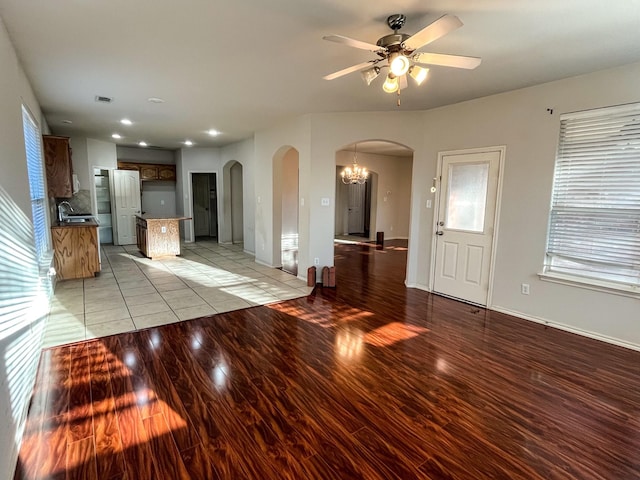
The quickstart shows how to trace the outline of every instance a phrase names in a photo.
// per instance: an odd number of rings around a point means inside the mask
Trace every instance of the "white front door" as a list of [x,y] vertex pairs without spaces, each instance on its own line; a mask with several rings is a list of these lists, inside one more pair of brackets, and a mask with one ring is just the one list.
[[503,149],[497,149],[492,151],[453,152],[440,155],[441,186],[439,196],[436,231],[435,265],[432,291],[484,306],[487,306],[494,233],[495,218],[498,194],[499,173]]
[[114,240],[114,244],[119,245],[137,244],[136,231],[136,215],[141,214],[141,202],[139,172],[132,170],[114,170],[112,183],[113,193],[114,222],[116,233]]

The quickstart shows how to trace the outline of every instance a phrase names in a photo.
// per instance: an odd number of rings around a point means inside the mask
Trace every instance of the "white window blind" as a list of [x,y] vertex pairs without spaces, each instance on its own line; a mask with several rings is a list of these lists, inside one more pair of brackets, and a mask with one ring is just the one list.
[[545,272],[555,272],[636,286],[640,285],[640,103],[561,116],[560,138],[554,179]]
[[45,254],[49,249],[49,240],[46,216],[47,204],[42,151],[40,130],[27,109],[22,106],[24,136],[27,159],[27,164],[32,210],[36,253],[39,261],[42,260]]

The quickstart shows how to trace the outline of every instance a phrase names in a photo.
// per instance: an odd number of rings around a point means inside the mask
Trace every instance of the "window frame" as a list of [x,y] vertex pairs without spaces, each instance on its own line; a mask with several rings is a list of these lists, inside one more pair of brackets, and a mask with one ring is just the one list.
[[[634,208],[640,191],[640,103],[635,103],[561,115],[558,147],[556,155],[543,269],[539,277],[544,280],[634,297],[640,296],[640,223],[640,208]],[[598,231],[594,226],[598,226],[600,231],[623,244],[626,253],[618,252],[604,240],[599,240]],[[618,169],[623,169],[625,181],[630,178],[630,202],[618,189],[620,174]],[[565,225],[562,220],[553,221],[562,215],[569,219]],[[603,215],[613,218],[613,222],[602,221]],[[590,251],[585,255],[580,253],[585,248]],[[612,231],[611,224],[621,228]]]
[[49,201],[47,195],[46,177],[42,137],[40,127],[27,105],[22,104],[23,133],[25,145],[25,153],[29,187],[29,193],[32,210],[32,222],[34,245],[38,262],[41,268],[48,269],[51,255],[51,241],[49,225]]

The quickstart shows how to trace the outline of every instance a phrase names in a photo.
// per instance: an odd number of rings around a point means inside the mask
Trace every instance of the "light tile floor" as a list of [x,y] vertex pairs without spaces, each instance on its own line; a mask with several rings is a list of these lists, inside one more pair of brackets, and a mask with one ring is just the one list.
[[301,297],[309,294],[312,289],[293,275],[255,263],[253,256],[243,252],[242,245],[221,245],[215,242],[203,241],[182,245],[181,257],[152,260],[144,258],[135,246],[102,246],[102,271],[96,278],[62,281],[57,283],[44,337],[44,347],[48,347],[181,321],[219,313]]

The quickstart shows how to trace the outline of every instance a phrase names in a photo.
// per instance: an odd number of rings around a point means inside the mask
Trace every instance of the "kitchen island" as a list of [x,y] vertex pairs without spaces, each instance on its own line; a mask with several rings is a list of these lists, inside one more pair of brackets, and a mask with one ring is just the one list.
[[191,220],[190,217],[164,216],[137,215],[136,222],[137,245],[143,255],[151,259],[162,257],[180,255],[180,246],[179,221],[184,220]]

